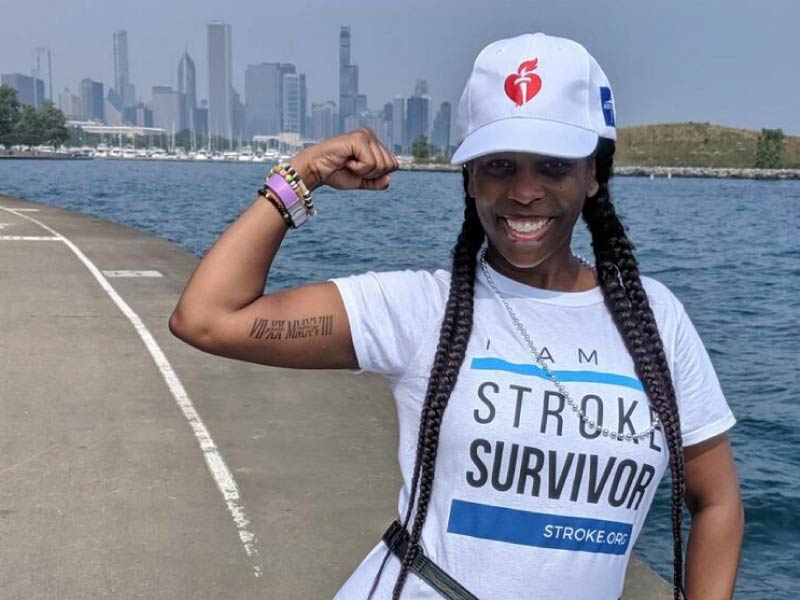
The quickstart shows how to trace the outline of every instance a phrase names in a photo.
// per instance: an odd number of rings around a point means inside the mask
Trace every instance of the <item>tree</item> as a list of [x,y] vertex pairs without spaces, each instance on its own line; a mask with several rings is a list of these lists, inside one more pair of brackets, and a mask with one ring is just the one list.
[[20,105],[17,97],[17,93],[16,89],[6,84],[0,86],[0,144],[12,145],[13,132],[20,117]]
[[54,146],[58,146],[64,143],[69,137],[69,133],[66,127],[66,120],[62,111],[54,106],[51,102],[45,102],[43,106],[40,110],[40,114],[42,131],[42,141]]
[[428,144],[427,137],[422,134],[413,140],[412,145],[412,155],[415,160],[427,160],[430,156]]
[[20,118],[17,122],[11,135],[14,144],[18,144],[32,146],[40,144],[44,138],[44,133],[43,120],[41,114],[33,106],[25,105],[22,109]]
[[783,168],[783,148],[784,134],[781,129],[762,129],[757,144],[755,168],[778,169]]

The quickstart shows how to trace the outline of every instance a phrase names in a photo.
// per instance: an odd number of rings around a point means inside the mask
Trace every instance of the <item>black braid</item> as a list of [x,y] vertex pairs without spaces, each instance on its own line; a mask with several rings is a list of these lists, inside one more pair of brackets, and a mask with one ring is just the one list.
[[[662,424],[669,451],[672,480],[672,515],[674,554],[674,599],[679,600],[683,594],[681,524],[685,484],[681,434],[674,389],[661,338],[640,277],[633,247],[616,213],[609,194],[608,183],[613,171],[614,141],[601,139],[595,156],[599,191],[585,202],[583,216],[591,233],[598,274],[605,301],[633,359],[637,374],[644,383],[645,391]],[[486,238],[475,208],[475,200],[468,193],[468,173],[466,167],[462,171],[465,194],[465,219],[453,252],[451,284],[437,348],[422,409],[417,449],[408,507],[403,526],[407,529],[419,486],[419,500],[407,550],[393,591],[392,600],[399,600],[412,562],[417,552],[432,492],[441,421],[465,355],[473,323],[474,282],[478,251]],[[373,583],[369,598],[373,596],[388,556],[388,551]]]
[[[436,454],[438,447],[438,434],[442,416],[465,355],[467,343],[471,332],[474,289],[474,275],[477,264],[477,253],[486,237],[477,213],[474,199],[467,194],[468,179],[464,173],[465,202],[464,221],[457,242],[452,252],[451,284],[437,347],[422,409],[415,462],[407,511],[402,528],[406,530],[413,509],[418,486],[420,490],[420,500],[409,543],[393,593],[393,598],[399,598],[410,566],[416,554],[430,498]],[[388,550],[373,583],[367,600],[372,598],[389,555]]]
[[591,233],[600,283],[609,309],[633,358],[637,374],[644,383],[646,392],[661,421],[669,452],[672,483],[673,573],[674,586],[673,591],[674,598],[679,600],[682,592],[685,598],[683,583],[682,533],[681,528],[685,486],[682,440],[674,388],[662,341],[645,291],[642,284],[633,247],[617,214],[609,194],[608,183],[613,171],[614,142],[601,138],[596,154],[597,176],[600,187],[598,193],[585,202],[583,215]]

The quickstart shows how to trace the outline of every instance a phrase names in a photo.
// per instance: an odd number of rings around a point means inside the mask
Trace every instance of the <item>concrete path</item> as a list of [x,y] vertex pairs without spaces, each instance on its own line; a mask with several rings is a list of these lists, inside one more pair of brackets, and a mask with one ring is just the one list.
[[[298,371],[257,366],[202,354],[171,336],[166,321],[198,260],[173,244],[115,224],[36,203],[0,196],[0,582],[2,599],[209,598],[318,600],[332,597],[394,517],[400,480],[396,465],[396,417],[390,392],[381,377],[370,374],[354,376],[345,371]],[[669,586],[636,560],[629,570],[625,598],[670,598]]]

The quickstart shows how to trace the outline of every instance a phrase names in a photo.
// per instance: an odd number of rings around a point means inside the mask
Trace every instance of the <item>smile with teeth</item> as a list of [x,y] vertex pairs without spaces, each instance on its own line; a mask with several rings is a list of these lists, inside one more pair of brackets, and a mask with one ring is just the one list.
[[515,219],[504,217],[500,217],[504,225],[504,229],[510,238],[519,242],[537,242],[546,235],[550,225],[555,219],[551,217],[541,217],[521,219]]
[[549,220],[549,217],[540,217],[542,218],[513,220],[508,218],[505,218],[506,223],[514,230],[519,232],[528,233],[537,231],[546,225]]

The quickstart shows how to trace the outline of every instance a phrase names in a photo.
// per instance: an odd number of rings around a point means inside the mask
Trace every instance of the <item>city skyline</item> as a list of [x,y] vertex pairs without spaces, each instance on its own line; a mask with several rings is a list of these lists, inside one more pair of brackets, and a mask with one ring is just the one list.
[[[197,102],[197,72],[194,61],[186,48],[179,61],[177,90],[168,85],[153,85],[149,102],[140,96],[136,98],[128,67],[128,44],[127,29],[113,32],[113,87],[86,77],[81,81],[79,97],[67,87],[59,94],[58,105],[69,120],[113,127],[126,126],[130,134],[137,128],[153,128],[172,135],[181,131],[224,138],[233,142],[279,135],[285,142],[293,138],[298,145],[306,140],[320,140],[340,132],[349,131],[365,126],[372,128],[383,143],[397,153],[410,151],[418,138],[426,138],[431,153],[450,155],[451,149],[451,104],[444,100],[435,114],[426,79],[416,79],[413,94],[408,98],[398,95],[380,109],[370,108],[365,94],[359,93],[359,67],[351,61],[351,35],[349,26],[339,26],[339,111],[335,102],[312,103],[309,114],[306,74],[299,73],[293,63],[264,63],[247,65],[245,73],[244,101],[232,83],[232,34],[230,24],[215,21],[207,25],[208,101]],[[22,103],[40,106],[44,95],[40,59],[44,52],[48,59],[47,76],[51,77],[49,48],[38,47],[36,51],[35,78],[19,74],[3,74],[3,80],[16,88]]]
[[85,77],[113,86],[114,70],[112,32],[127,29],[130,79],[137,86],[136,97],[148,101],[149,90],[156,85],[178,86],[177,64],[186,49],[197,63],[197,101],[208,98],[205,28],[214,19],[230,23],[232,31],[232,83],[243,98],[246,65],[267,62],[290,62],[308,78],[308,114],[313,103],[339,102],[339,55],[337,51],[341,25],[351,26],[353,63],[359,65],[359,92],[368,98],[370,109],[379,110],[397,95],[410,96],[416,79],[428,79],[434,107],[447,100],[455,108],[477,51],[491,41],[529,31],[541,30],[579,40],[595,55],[606,70],[614,88],[620,125],[694,120],[748,128],[779,127],[789,134],[800,134],[800,117],[796,108],[800,94],[800,80],[783,76],[794,71],[791,24],[800,18],[800,6],[784,0],[759,5],[748,0],[694,4],[682,0],[666,6],[645,7],[630,0],[586,2],[566,1],[556,6],[519,1],[500,3],[493,10],[479,3],[446,1],[429,6],[414,0],[401,6],[375,6],[356,0],[334,8],[316,0],[308,0],[290,13],[299,26],[293,28],[269,26],[274,9],[243,0],[221,7],[209,1],[160,3],[158,22],[146,18],[149,0],[136,7],[109,7],[95,0],[87,0],[80,10],[66,5],[50,7],[46,24],[30,5],[7,4],[0,28],[0,72],[30,74],[34,47],[48,46],[52,54],[53,100],[67,87],[74,92]]

